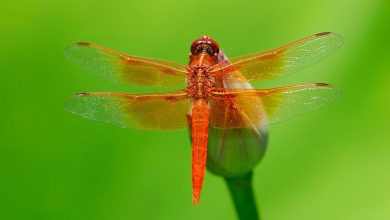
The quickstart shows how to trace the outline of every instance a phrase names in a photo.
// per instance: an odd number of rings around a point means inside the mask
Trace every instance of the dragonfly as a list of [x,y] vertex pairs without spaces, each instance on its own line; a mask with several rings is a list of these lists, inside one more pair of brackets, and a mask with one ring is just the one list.
[[[177,90],[142,93],[114,92],[82,92],[71,97],[66,103],[66,108],[71,112],[86,118],[108,123],[124,128],[148,130],[164,130],[189,128],[191,132],[192,146],[192,196],[194,205],[198,204],[203,184],[207,158],[208,136],[209,127],[220,129],[250,128],[255,126],[272,124],[278,122],[319,109],[339,99],[341,92],[337,87],[324,83],[316,83],[293,85],[271,88],[247,88],[239,84],[273,79],[291,74],[320,61],[340,47],[344,40],[339,34],[330,32],[323,32],[306,37],[278,48],[228,59],[220,48],[218,43],[209,36],[203,36],[191,43],[188,65],[159,59],[128,55],[117,51],[90,43],[79,42],[69,45],[65,50],[65,57],[90,73],[112,82],[123,83],[127,85],[150,86],[182,86]],[[232,88],[224,85],[239,85]]]

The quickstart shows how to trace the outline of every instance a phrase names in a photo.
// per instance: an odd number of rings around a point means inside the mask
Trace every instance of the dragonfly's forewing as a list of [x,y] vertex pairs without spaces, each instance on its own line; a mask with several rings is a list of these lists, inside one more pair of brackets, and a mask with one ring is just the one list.
[[214,68],[213,73],[218,75],[224,75],[224,81],[229,82],[236,82],[259,81],[271,79],[290,74],[298,71],[304,68],[319,62],[333,52],[342,45],[343,41],[342,36],[336,33],[324,32],[307,37],[276,49],[251,54],[230,59],[228,63],[217,64]]
[[88,72],[99,76],[107,80],[114,82],[119,82],[130,85],[166,86],[172,86],[185,85],[186,67],[180,64],[164,60],[127,55],[104,47],[89,43],[75,43],[68,46],[65,50],[65,56],[71,61],[81,66]]

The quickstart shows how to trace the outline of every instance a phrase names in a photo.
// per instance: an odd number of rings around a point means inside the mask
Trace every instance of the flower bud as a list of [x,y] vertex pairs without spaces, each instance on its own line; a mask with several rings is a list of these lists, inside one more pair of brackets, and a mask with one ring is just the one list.
[[207,165],[208,170],[217,175],[228,177],[235,177],[242,176],[250,172],[261,160],[265,152],[267,141],[267,137],[268,135],[266,127],[243,128],[221,129],[210,127],[209,134]]

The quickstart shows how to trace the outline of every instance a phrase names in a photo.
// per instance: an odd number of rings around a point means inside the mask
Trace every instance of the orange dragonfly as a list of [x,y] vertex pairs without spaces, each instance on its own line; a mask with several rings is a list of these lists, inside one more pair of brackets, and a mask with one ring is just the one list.
[[224,84],[237,84],[271,79],[298,71],[321,60],[341,46],[343,39],[338,33],[325,32],[306,37],[276,49],[241,56],[228,60],[219,47],[218,43],[208,36],[204,36],[194,41],[191,46],[188,66],[165,60],[128,55],[90,43],[74,43],[66,48],[65,55],[69,60],[79,65],[89,72],[113,82],[119,82],[131,85],[156,86],[181,86],[186,87],[179,90],[144,93],[110,92],[85,92],[77,94],[68,100],[66,107],[69,111],[87,118],[112,124],[124,128],[152,130],[179,129],[189,127],[191,131],[192,141],[192,170],[193,204],[198,204],[203,182],[206,164],[209,126],[222,129],[251,127],[261,125],[265,125],[277,122],[318,109],[337,100],[341,91],[329,84],[321,83],[305,84],[263,89],[229,88]]

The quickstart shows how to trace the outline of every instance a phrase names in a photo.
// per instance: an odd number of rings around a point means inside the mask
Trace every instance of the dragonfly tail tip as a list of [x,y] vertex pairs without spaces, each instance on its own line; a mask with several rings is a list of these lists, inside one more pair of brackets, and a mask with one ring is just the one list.
[[199,198],[193,198],[193,205],[198,205],[199,203]]
[[198,193],[194,193],[193,196],[193,205],[198,205],[199,203],[199,194]]

